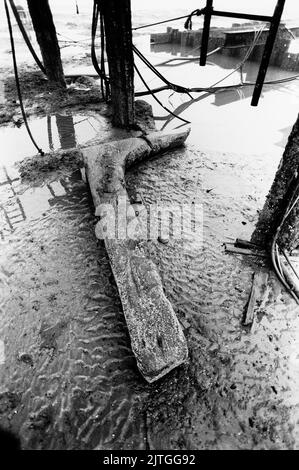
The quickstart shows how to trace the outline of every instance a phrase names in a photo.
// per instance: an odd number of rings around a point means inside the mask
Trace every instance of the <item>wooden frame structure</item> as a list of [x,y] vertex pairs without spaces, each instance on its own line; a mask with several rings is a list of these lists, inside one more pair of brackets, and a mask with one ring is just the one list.
[[253,93],[251,104],[253,106],[257,106],[259,101],[269,64],[270,59],[284,8],[285,0],[278,0],[274,11],[273,16],[259,15],[234,12],[229,12],[214,10],[213,5],[213,0],[206,0],[206,6],[203,11],[204,17],[204,23],[201,47],[200,62],[200,66],[205,66],[207,57],[210,27],[212,16],[252,20],[266,22],[270,23],[269,31],[262,58]]

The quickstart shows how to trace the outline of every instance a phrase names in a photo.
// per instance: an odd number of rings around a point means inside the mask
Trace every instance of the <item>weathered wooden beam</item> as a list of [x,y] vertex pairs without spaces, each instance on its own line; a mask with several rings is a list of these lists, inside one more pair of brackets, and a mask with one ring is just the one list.
[[201,46],[200,59],[200,66],[205,66],[206,64],[206,60],[208,49],[209,37],[210,31],[210,27],[211,19],[213,11],[213,0],[207,0],[206,3],[204,19],[204,24],[203,29]]
[[263,271],[259,271],[255,273],[254,272],[253,277],[252,286],[243,321],[243,325],[246,326],[252,325],[254,320],[256,311],[255,312],[256,307],[260,305],[266,290],[268,279],[268,273]]
[[231,253],[245,255],[250,255],[260,257],[267,257],[267,255],[265,251],[253,249],[251,248],[244,248],[235,246],[235,244],[225,243],[225,251]]
[[104,17],[104,21],[106,37],[106,49],[109,68],[109,73],[111,92],[111,99],[113,111],[113,124],[117,127],[131,128],[135,123],[134,102],[134,75],[132,43],[131,5],[129,0],[101,0],[101,10]]
[[[117,237],[104,230],[100,219],[101,230],[97,231],[99,237],[103,238],[118,288],[131,340],[132,348],[137,360],[137,364],[142,374],[148,382],[153,382],[166,374],[171,370],[186,361],[188,354],[187,345],[182,329],[170,303],[165,296],[160,278],[156,267],[153,262],[146,258],[138,239],[129,238],[126,233]],[[131,213],[125,223],[130,224],[138,221],[134,211],[130,204],[125,185],[125,172],[128,167],[163,150],[182,145],[189,133],[189,131],[175,132],[165,135],[158,132],[147,135],[145,140],[141,138],[132,138],[108,143],[88,148],[82,150],[86,168],[86,172],[96,210],[96,215],[103,216],[103,211],[107,211],[107,207],[116,210],[121,196],[126,204],[126,214]]]
[[255,86],[253,93],[251,104],[253,106],[257,106],[259,101],[269,64],[272,52],[277,34],[281,18],[284,8],[285,0],[278,0],[270,25],[269,31],[263,54]]
[[40,47],[43,60],[43,63],[48,80],[62,87],[66,87],[61,59],[60,50],[52,15],[48,0],[27,0],[29,10],[38,43]]

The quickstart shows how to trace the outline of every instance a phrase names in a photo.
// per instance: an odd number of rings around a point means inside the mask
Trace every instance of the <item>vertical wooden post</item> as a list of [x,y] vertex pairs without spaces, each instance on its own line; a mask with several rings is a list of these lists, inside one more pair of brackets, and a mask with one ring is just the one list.
[[207,0],[205,10],[204,21],[204,25],[203,29],[201,46],[200,59],[200,66],[205,66],[206,64],[206,58],[207,56],[209,39],[210,29],[211,18],[213,10],[213,0]]
[[[292,187],[296,187],[296,179],[298,182],[299,168],[299,115],[290,135],[273,183],[270,190],[263,208],[260,214],[256,228],[252,236],[251,240],[256,243],[263,245],[270,243],[286,209],[290,201],[290,195]],[[290,215],[285,222],[280,233],[280,238],[279,242],[281,247],[290,250],[296,248],[299,244],[299,200],[294,207]]]
[[44,65],[48,79],[52,82],[60,86],[65,87],[65,82],[59,47],[54,23],[48,0],[27,0],[28,6],[36,36],[40,47]]
[[251,106],[257,106],[258,104],[261,93],[266,75],[272,52],[277,34],[281,18],[284,8],[285,0],[278,0],[270,26],[269,32],[265,46],[263,55],[258,74],[255,86],[252,97]]
[[129,128],[135,124],[134,95],[134,62],[132,48],[131,4],[130,0],[101,0],[101,9],[104,19],[106,38],[106,48],[109,68],[109,72],[113,113],[113,124],[118,127]]

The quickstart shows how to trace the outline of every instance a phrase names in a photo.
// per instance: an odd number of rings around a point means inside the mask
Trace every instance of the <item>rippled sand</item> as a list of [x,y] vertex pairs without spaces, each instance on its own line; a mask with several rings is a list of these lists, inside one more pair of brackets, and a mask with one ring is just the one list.
[[187,147],[142,164],[128,174],[128,187],[133,197],[137,189],[142,195],[146,204],[158,202],[177,204],[193,201],[204,205],[204,239],[171,240],[167,245],[151,241],[143,242],[148,254],[157,264],[168,296],[184,328],[190,350],[190,363],[178,369],[156,384],[150,386],[145,383],[137,370],[118,296],[104,247],[95,239],[93,210],[86,186],[79,171],[43,187],[27,188],[17,180],[13,184],[15,195],[2,191],[1,200],[7,209],[19,197],[27,218],[16,224],[12,233],[7,230],[1,244],[1,312],[0,337],[5,341],[5,363],[1,365],[0,424],[19,434],[24,448],[44,449],[98,448],[103,449],[182,448],[298,448],[298,362],[296,349],[299,324],[297,308],[272,276],[269,297],[251,332],[241,327],[242,314],[250,291],[252,272],[263,263],[224,253],[222,244],[239,236],[248,237],[253,229],[257,211],[272,177],[266,169],[276,165],[268,155],[253,157],[200,151],[191,142]]
[[[18,173],[10,164],[28,152],[24,138],[12,141],[19,131],[1,128],[1,136],[10,134],[10,155],[2,155],[6,170],[0,168],[0,341],[4,341],[4,357],[0,358],[0,425],[19,435],[24,449],[240,449],[299,448],[299,374],[298,347],[299,331],[298,308],[283,290],[271,272],[268,297],[260,308],[251,331],[242,327],[242,317],[251,287],[252,275],[257,268],[269,269],[264,261],[224,253],[223,243],[240,237],[249,239],[278,165],[281,152],[274,151],[273,143],[285,138],[293,121],[293,114],[298,109],[294,86],[285,86],[266,92],[263,103],[255,115],[249,109],[248,99],[234,96],[213,97],[186,110],[184,116],[193,121],[192,132],[185,148],[171,152],[135,168],[126,176],[130,195],[141,194],[146,205],[158,202],[175,205],[197,203],[203,206],[203,242],[198,235],[164,244],[153,241],[143,242],[146,253],[157,265],[168,297],[184,329],[189,348],[190,361],[154,385],[146,385],[137,369],[118,295],[104,247],[95,238],[93,209],[88,190],[81,173],[63,174],[43,185],[28,186],[20,182]],[[92,126],[83,121],[80,136],[86,138]],[[263,122],[268,119],[269,131],[262,142]],[[281,102],[285,103],[284,113],[275,114]],[[155,115],[163,120],[160,109],[155,108]],[[179,72],[186,76],[192,67]],[[59,140],[55,129],[53,145]]]

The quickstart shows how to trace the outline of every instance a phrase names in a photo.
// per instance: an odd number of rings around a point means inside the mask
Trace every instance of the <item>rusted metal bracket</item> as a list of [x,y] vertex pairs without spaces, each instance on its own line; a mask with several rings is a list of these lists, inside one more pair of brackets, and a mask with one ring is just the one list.
[[200,65],[205,66],[207,57],[210,29],[210,25],[212,16],[245,19],[266,22],[270,23],[269,31],[262,58],[252,98],[251,105],[257,107],[259,100],[269,64],[270,59],[279,26],[285,3],[285,0],[278,0],[274,12],[273,16],[259,15],[234,12],[227,12],[214,10],[213,5],[213,0],[206,0],[206,6],[203,11],[204,17],[204,22],[201,46]]

